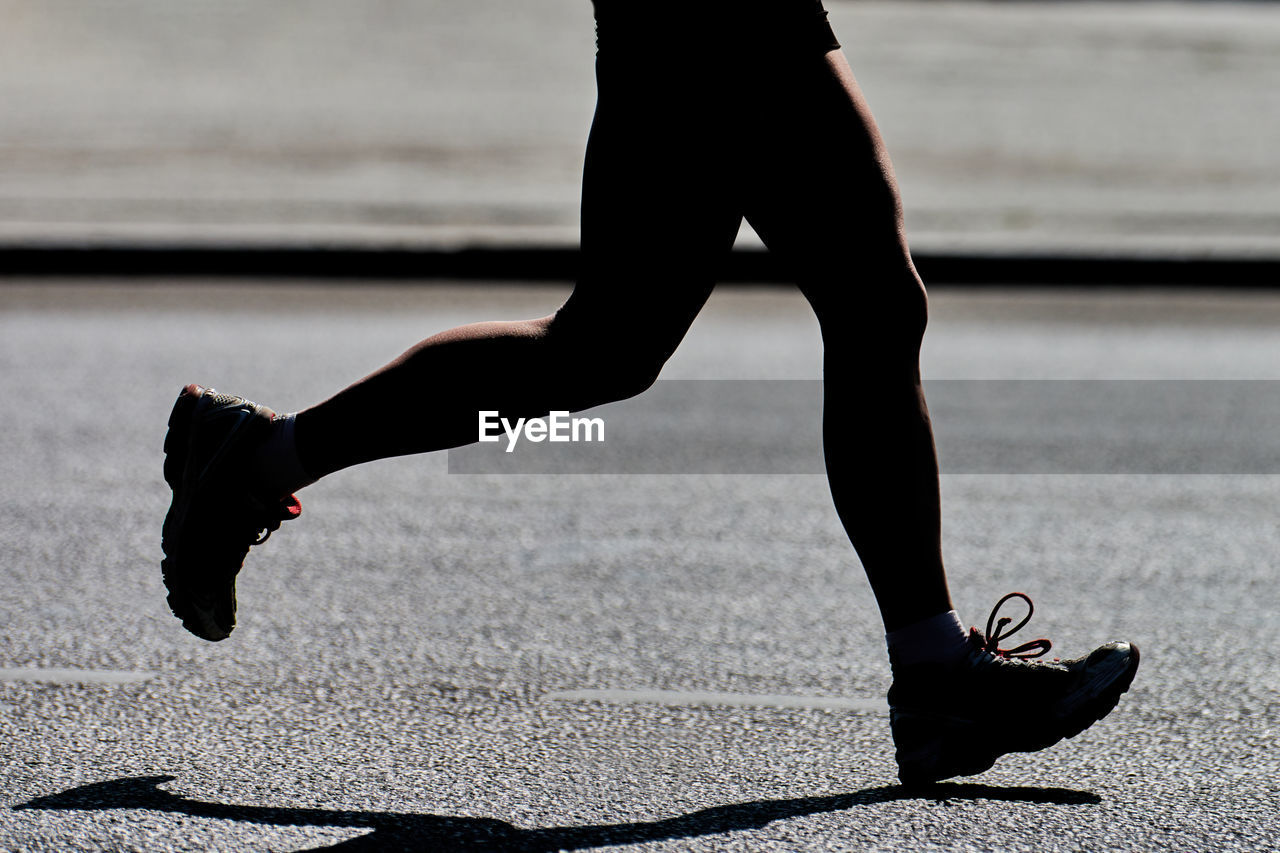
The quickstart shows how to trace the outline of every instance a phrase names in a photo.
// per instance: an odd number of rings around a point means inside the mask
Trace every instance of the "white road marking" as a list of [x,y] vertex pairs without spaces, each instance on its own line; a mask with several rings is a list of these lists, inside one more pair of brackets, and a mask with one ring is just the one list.
[[34,681],[43,682],[120,684],[142,682],[154,677],[155,673],[132,671],[27,668],[0,668],[0,681]]
[[745,694],[690,691],[595,689],[583,689],[547,694],[546,699],[573,701],[590,701],[617,704],[645,703],[677,706],[708,705],[845,710],[869,712],[884,712],[888,710],[887,703],[881,699],[761,694]]

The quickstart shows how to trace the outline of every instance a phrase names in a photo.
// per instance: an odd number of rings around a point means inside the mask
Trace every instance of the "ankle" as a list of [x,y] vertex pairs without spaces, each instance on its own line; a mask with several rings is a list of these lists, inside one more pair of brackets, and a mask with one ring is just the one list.
[[263,492],[273,497],[285,497],[319,479],[304,468],[297,452],[295,433],[295,416],[291,414],[277,415],[272,420],[271,427],[264,440],[252,455],[250,460],[254,470],[252,476],[258,488]]
[[886,638],[891,665],[895,671],[921,664],[937,664],[948,665],[957,664],[964,660],[969,648],[968,633],[955,610],[949,610],[887,633]]

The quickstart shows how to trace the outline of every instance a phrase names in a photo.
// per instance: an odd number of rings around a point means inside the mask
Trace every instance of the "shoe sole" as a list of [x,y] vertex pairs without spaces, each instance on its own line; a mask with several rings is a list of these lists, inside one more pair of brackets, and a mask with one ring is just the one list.
[[180,393],[169,416],[164,444],[164,477],[173,494],[162,530],[162,549],[165,555],[161,563],[162,577],[168,592],[167,603],[171,611],[191,633],[211,641],[223,640],[230,634],[220,629],[210,614],[195,606],[177,571],[177,556],[180,551],[180,533],[191,499],[188,467],[195,415],[205,390],[195,385],[187,385]]
[[203,639],[216,642],[230,637],[230,632],[219,625],[211,612],[198,606],[186,588],[177,569],[177,556],[181,551],[180,532],[192,500],[197,473],[190,470],[191,447],[197,432],[194,426],[202,402],[210,390],[191,383],[184,387],[176,400],[167,423],[168,427],[164,444],[164,478],[174,494],[162,528],[162,549],[165,555],[161,563],[163,581],[168,591],[167,602],[173,614],[181,620],[184,628]]
[[[1140,653],[1137,645],[1129,644],[1130,654],[1127,668],[1095,697],[1086,701],[1059,722],[1059,726],[1043,738],[998,751],[973,754],[957,760],[946,768],[938,768],[932,762],[915,764],[911,759],[899,760],[899,778],[904,785],[926,785],[954,777],[976,775],[990,769],[1001,756],[1016,752],[1035,752],[1052,746],[1064,739],[1073,738],[1110,713],[1117,705],[1121,696],[1129,690],[1140,662]],[[953,730],[946,737],[955,738],[957,728],[979,728],[971,721],[914,712],[891,711],[894,727],[917,725],[927,726],[936,731]],[[917,752],[936,755],[941,753],[944,737],[940,735]],[[981,742],[981,736],[975,731],[974,742]]]

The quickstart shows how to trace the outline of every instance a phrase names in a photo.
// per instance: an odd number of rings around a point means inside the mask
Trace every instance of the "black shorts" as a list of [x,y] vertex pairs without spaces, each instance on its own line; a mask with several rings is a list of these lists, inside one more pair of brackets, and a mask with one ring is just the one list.
[[741,56],[761,51],[773,54],[825,54],[840,47],[832,29],[821,0],[594,0],[598,50],[625,52],[648,56],[652,63],[663,63],[664,52],[736,55]]

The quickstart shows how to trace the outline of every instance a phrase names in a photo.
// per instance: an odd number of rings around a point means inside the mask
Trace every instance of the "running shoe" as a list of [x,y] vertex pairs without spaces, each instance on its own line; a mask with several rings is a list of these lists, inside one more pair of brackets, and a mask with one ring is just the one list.
[[266,436],[275,412],[254,402],[193,384],[183,388],[171,412],[165,444],[164,477],[174,493],[162,532],[162,569],[170,608],[188,630],[208,641],[227,639],[236,624],[235,579],[251,546],[261,544],[284,521],[296,518],[302,509],[293,494],[282,498],[256,494],[245,482],[250,455]]
[[[1113,641],[1076,660],[1035,661],[1051,649],[1050,641],[1041,638],[1006,651],[998,644],[1027,624],[1034,610],[1030,597],[1016,592],[1003,597],[990,614],[985,635],[972,627],[965,659],[958,665],[921,664],[897,670],[889,694],[890,718],[901,782],[905,784],[922,784],[985,772],[1005,753],[1038,751],[1079,733],[1111,711],[1132,682],[1139,663],[1139,649],[1132,644]],[[1002,606],[1013,597],[1025,600],[1029,610],[1021,622],[1007,630],[1011,617],[996,618]]]

